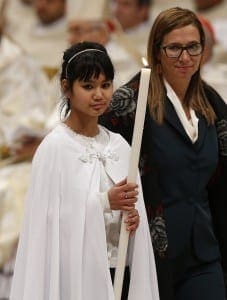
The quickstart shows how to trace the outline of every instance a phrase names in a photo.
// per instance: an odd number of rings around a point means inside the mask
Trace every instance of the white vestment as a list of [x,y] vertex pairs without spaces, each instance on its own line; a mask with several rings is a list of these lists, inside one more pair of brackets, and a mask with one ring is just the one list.
[[53,105],[50,98],[50,89],[48,80],[39,67],[31,58],[22,51],[20,47],[4,36],[2,36],[0,44],[0,144],[11,144],[19,134],[40,134],[43,130],[45,126],[46,120],[52,110]]
[[[49,91],[49,82],[36,63],[22,51],[19,47],[6,37],[2,35],[0,45],[0,147],[2,147],[14,145],[15,141],[25,134],[35,135],[43,134],[47,117],[50,113],[52,106],[50,102]],[[0,267],[3,267],[14,251],[17,239],[21,217],[21,213],[26,186],[30,172],[29,163],[22,163],[15,166],[1,167],[0,172]]]
[[16,13],[14,12],[13,18],[9,19],[9,26],[6,26],[6,31],[13,40],[17,42],[20,46],[23,49],[34,59],[35,59],[40,66],[45,69],[54,69],[58,70],[61,65],[62,61],[62,56],[65,49],[68,48],[67,33],[67,25],[65,16],[49,24],[43,24],[40,20],[38,16],[34,13],[34,9],[31,5],[31,10],[33,10],[29,16],[25,15],[25,22],[23,17],[15,17]]
[[[48,134],[39,147],[34,158],[31,182],[27,197],[24,220],[18,250],[10,300],[17,300],[114,300],[114,294],[109,270],[103,209],[100,202],[99,185],[101,164],[113,182],[118,182],[126,177],[128,168],[130,147],[120,135],[107,131],[109,136],[109,142],[102,153],[89,152],[86,146],[78,142],[76,136],[69,134],[69,130],[60,124]],[[140,183],[139,184],[140,195],[138,199],[137,206],[140,216],[140,224],[134,236],[129,243],[129,250],[131,277],[128,300],[158,300],[159,298],[154,257]],[[100,130],[106,130],[102,126]]]
[[[114,84],[114,90],[115,90],[130,80],[135,74],[139,72],[142,66],[142,58],[141,60],[141,64],[137,61],[136,60],[127,48],[122,43],[114,33],[112,33],[109,41],[105,46],[112,61],[114,66],[115,71]],[[130,44],[128,47],[130,48]]]
[[[20,139],[22,135],[43,135],[46,131],[45,127],[46,121],[52,109],[52,105],[50,97],[50,92],[49,81],[36,63],[17,45],[4,35],[2,34],[0,44],[0,156],[8,146],[14,146],[16,141]],[[11,274],[13,267],[13,256],[16,250],[23,211],[24,198],[30,176],[31,164],[30,162],[19,163],[15,165],[4,166],[7,161],[0,158],[1,167],[0,170],[0,299],[8,299]],[[7,270],[10,263],[10,272]]]
[[221,63],[216,63],[211,60],[202,66],[201,71],[202,78],[209,84],[218,92],[225,102],[227,105],[227,64]]

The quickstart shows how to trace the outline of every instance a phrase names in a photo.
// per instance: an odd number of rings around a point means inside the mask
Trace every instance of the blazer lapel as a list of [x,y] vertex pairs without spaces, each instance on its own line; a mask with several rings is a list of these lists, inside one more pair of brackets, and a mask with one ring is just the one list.
[[174,127],[186,142],[191,144],[192,145],[197,149],[195,150],[199,150],[202,145],[204,141],[205,136],[207,132],[207,123],[204,117],[198,114],[197,113],[198,120],[199,118],[198,127],[198,137],[197,141],[193,144],[187,133],[184,128],[170,100],[167,97],[165,105],[165,120],[173,127]]
[[165,108],[165,119],[173,128],[177,130],[180,135],[188,142],[191,144],[192,143],[183,126],[175,110],[173,105],[169,99],[167,98],[166,97]]
[[205,137],[207,133],[207,122],[205,118],[199,114],[197,114],[198,120],[199,118],[198,127],[198,138],[196,142],[195,141],[194,145],[197,151],[198,150],[199,150],[203,144],[204,142]]

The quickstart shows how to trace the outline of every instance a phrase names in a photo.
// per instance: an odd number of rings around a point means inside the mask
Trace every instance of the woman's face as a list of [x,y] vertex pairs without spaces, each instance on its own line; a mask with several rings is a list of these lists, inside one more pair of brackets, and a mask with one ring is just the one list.
[[181,50],[180,46],[181,47],[189,47],[189,51],[194,54],[197,53],[196,50],[199,46],[201,50],[200,39],[200,35],[198,30],[195,26],[191,25],[187,25],[187,26],[180,28],[175,29],[170,32],[164,36],[162,43],[162,47],[169,46],[165,49],[161,48],[160,51],[160,57],[159,57],[161,65],[162,74],[165,78],[172,86],[178,84],[189,83],[193,74],[197,71],[200,65],[201,59],[201,54],[193,56],[189,54],[186,49],[183,50],[179,57],[169,57],[166,55],[173,56],[172,52],[173,54],[178,51],[180,54]]

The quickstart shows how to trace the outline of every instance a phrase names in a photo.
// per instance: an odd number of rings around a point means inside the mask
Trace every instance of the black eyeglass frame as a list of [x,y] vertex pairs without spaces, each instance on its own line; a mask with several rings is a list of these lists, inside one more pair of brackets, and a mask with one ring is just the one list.
[[[182,46],[173,44],[165,45],[166,46],[161,45],[160,48],[164,50],[165,53],[168,58],[179,58],[182,54],[184,50],[186,50],[188,54],[188,55],[193,56],[198,56],[203,52],[204,48],[201,43],[197,42],[197,43],[190,44],[186,46]],[[166,49],[171,46],[178,46],[181,51],[180,51],[178,56],[169,56],[167,53]],[[200,45],[201,47],[200,52],[196,54],[191,54],[189,51],[190,47],[195,45]]]

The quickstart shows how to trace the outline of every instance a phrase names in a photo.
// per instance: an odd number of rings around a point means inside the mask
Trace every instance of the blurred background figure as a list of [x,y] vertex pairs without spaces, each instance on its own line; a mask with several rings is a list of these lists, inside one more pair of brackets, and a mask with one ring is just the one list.
[[201,15],[210,21],[213,27],[218,44],[216,45],[216,49],[214,57],[213,57],[216,61],[227,64],[227,37],[226,33],[227,29],[227,0],[194,0],[195,10]]
[[[220,9],[220,4],[222,4],[226,1],[224,0],[194,0],[195,8],[198,11],[202,12],[206,12],[206,11],[211,13],[217,9]],[[215,12],[212,13],[215,14]]]
[[117,30],[111,22],[100,18],[101,19],[86,20],[72,21],[69,25],[69,41],[71,45],[81,41],[89,41],[96,42],[100,43],[105,46],[113,62],[116,74],[114,81],[114,90],[132,77],[135,71],[139,71],[142,65],[142,57],[136,54],[127,42],[122,35],[122,33]]
[[15,42],[6,34],[3,27],[5,23],[3,10],[2,9],[0,21],[1,26],[0,29],[0,145],[8,147],[9,154],[10,156],[16,140],[18,144],[23,135],[23,138],[29,134],[38,135],[43,130],[46,119],[53,106],[49,97],[49,83],[48,79],[42,71],[40,67],[35,60],[31,57]]
[[150,12],[152,4],[152,0],[112,0],[111,12],[113,16],[119,24],[125,35],[130,43],[138,52],[142,56],[146,57],[146,47],[150,29],[151,27],[152,21],[150,17]]
[[23,202],[30,174],[30,160],[45,131],[45,124],[48,117],[53,108],[49,95],[49,81],[37,63],[22,50],[20,46],[10,39],[4,32],[4,5],[3,0],[0,4],[0,299],[8,299],[14,262],[14,256],[17,244],[23,211]]
[[[66,32],[66,20],[65,16],[66,0],[32,0],[31,4],[27,8],[31,13],[30,18],[26,22],[26,26],[20,26],[20,23],[16,24],[14,20],[14,26],[11,25],[12,19],[12,14],[10,15],[8,10],[9,17],[6,28],[7,33],[28,53],[35,59],[50,77],[56,73],[61,62],[61,57],[63,50],[67,47]],[[8,0],[10,5],[10,1],[23,1],[21,0]],[[20,5],[24,7],[25,3]]]
[[204,65],[205,64],[210,61],[213,57],[215,51],[215,47],[217,44],[215,33],[213,26],[209,20],[201,15],[198,15],[199,19],[202,24],[204,32],[205,32],[205,46],[203,54],[203,57],[202,61]]
[[215,34],[214,29],[210,21],[206,18],[202,16],[199,16],[200,22],[202,23],[205,34],[205,48],[203,53],[203,57],[202,61],[203,65],[201,69],[201,74],[203,79],[209,84],[214,87],[221,96],[227,104],[227,63],[223,63],[216,61],[215,48],[218,42],[217,42]]
[[[70,4],[70,0],[69,3],[70,17],[68,28],[68,40],[71,45],[83,41],[91,41],[100,43],[105,46],[114,64],[116,77],[114,81],[114,88],[118,87],[129,80],[133,76],[135,72],[139,71],[142,65],[142,59],[143,55],[138,51],[137,46],[140,42],[135,43],[130,40],[122,27],[112,14],[111,7],[107,5],[107,1],[100,0],[99,7],[94,10],[89,9],[89,12],[85,8],[90,6],[86,2],[80,3],[80,10],[75,10],[79,5],[75,3]],[[130,8],[130,18],[134,19],[134,11]],[[141,21],[143,19],[143,23],[146,22],[144,18],[141,17]],[[85,14],[80,12],[85,10]],[[145,44],[143,50],[145,52]],[[145,32],[143,32],[145,37]]]
[[173,0],[169,1],[163,0],[152,0],[152,4],[150,13],[152,17],[152,19],[156,18],[157,15],[162,11],[168,8],[174,7],[179,6],[177,7],[187,8],[193,10],[195,9],[194,0]]
[[36,17],[35,12],[32,5],[33,0],[7,0],[7,3],[5,11],[5,15],[7,24],[6,29],[7,33],[13,36],[17,34],[15,33],[19,34],[25,30],[26,30],[26,24],[31,24]]

